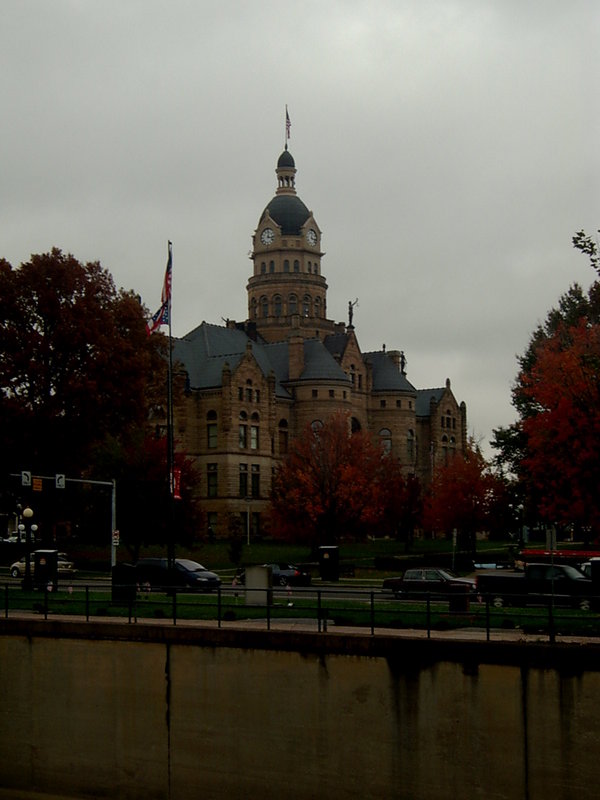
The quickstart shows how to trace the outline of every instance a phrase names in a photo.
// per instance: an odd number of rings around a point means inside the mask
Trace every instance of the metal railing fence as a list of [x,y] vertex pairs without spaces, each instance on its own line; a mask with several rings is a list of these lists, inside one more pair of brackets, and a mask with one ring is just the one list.
[[159,620],[176,625],[183,622],[205,621],[218,626],[253,622],[269,629],[275,624],[301,623],[320,632],[327,632],[329,628],[357,627],[374,635],[396,629],[411,629],[424,631],[429,639],[433,633],[469,630],[488,640],[494,631],[512,631],[547,636],[551,643],[559,636],[600,636],[599,598],[590,598],[591,610],[581,610],[573,605],[573,598],[561,596],[531,598],[528,607],[508,604],[500,608],[494,606],[493,597],[473,594],[427,594],[411,599],[396,598],[379,590],[330,586],[259,589],[223,586],[211,594],[188,592],[175,588],[158,592],[141,590],[137,585],[96,582],[24,591],[17,582],[4,585],[4,616],[32,614],[45,619],[58,616],[75,617],[91,622],[103,618],[126,619],[131,625],[140,621]]

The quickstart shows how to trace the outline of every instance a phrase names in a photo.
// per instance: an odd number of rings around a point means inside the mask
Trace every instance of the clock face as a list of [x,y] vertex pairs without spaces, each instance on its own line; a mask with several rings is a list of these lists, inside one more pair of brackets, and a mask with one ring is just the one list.
[[262,232],[260,238],[261,242],[266,245],[271,244],[274,240],[275,236],[273,230],[270,228],[265,228]]
[[306,236],[308,243],[312,246],[316,245],[317,241],[317,236],[316,232],[312,229],[309,229],[306,234]]

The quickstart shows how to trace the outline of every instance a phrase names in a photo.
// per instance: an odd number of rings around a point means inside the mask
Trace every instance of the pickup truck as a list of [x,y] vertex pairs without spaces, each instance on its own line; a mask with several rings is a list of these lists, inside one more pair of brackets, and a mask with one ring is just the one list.
[[507,572],[482,573],[477,576],[477,592],[483,597],[488,596],[494,607],[500,608],[506,605],[525,605],[546,604],[550,601],[557,605],[565,605],[587,610],[591,609],[594,592],[592,581],[584,576],[579,570],[570,565],[562,564],[532,563],[526,565],[523,571]]
[[382,586],[383,591],[392,591],[396,597],[412,598],[430,594],[446,595],[450,594],[476,592],[476,583],[474,579],[457,577],[451,570],[436,568],[412,568],[406,570],[403,576],[384,579]]

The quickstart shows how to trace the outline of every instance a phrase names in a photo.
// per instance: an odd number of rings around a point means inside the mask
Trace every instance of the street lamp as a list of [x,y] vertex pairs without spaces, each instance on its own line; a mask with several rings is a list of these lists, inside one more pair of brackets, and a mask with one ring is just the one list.
[[35,513],[33,511],[29,506],[22,510],[22,517],[25,521],[19,525],[19,531],[25,530],[26,552],[25,574],[22,585],[24,590],[30,591],[32,587],[31,560],[31,533],[37,531],[37,525],[31,525],[31,519]]

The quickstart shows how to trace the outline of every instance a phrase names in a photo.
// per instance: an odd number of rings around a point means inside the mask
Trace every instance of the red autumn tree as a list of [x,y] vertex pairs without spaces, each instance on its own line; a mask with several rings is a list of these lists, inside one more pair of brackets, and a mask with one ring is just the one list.
[[503,482],[491,472],[489,466],[478,448],[471,443],[464,455],[458,453],[448,465],[438,468],[434,474],[425,503],[424,516],[424,528],[449,536],[453,530],[457,531],[459,549],[475,554],[476,531],[488,530],[492,519],[492,512],[504,493]]
[[380,524],[385,503],[385,463],[388,458],[365,432],[350,433],[348,414],[337,413],[321,428],[314,430],[309,426],[293,444],[290,452],[275,476],[272,492],[272,521],[275,534],[314,545],[335,544],[340,538],[361,538]]
[[0,408],[3,416],[2,455],[9,463],[11,471],[26,469],[42,472],[77,471],[87,467],[90,448],[107,435],[121,435],[129,425],[142,423],[147,417],[146,393],[150,375],[159,368],[160,358],[156,343],[146,336],[144,310],[134,293],[116,289],[111,274],[96,262],[84,264],[54,248],[50,253],[36,255],[16,269],[5,261],[0,261]]
[[383,457],[380,463],[378,481],[378,486],[381,520],[378,528],[383,533],[405,543],[406,551],[410,550],[414,537],[414,532],[421,524],[423,506],[421,485],[417,477],[413,475],[406,475],[398,461],[389,457]]
[[[185,525],[195,519],[195,510],[184,483],[183,523],[173,523],[165,499],[167,487],[166,444],[150,436],[149,421],[154,414],[164,418],[167,385],[166,338],[160,335],[147,336],[145,310],[135,293],[116,288],[109,272],[96,262],[83,263],[55,248],[51,252],[34,256],[16,269],[0,258],[0,445],[0,468],[5,475],[27,470],[42,476],[63,472],[69,477],[117,480],[117,519],[124,540],[162,540],[166,525],[174,526],[179,537],[186,536]],[[76,495],[70,487],[64,493],[42,492],[35,499],[36,519],[47,536],[57,524],[81,531],[87,540],[104,536],[110,520],[110,506],[98,491]],[[13,512],[17,501],[32,501],[22,494],[20,482],[13,479],[9,489],[0,489],[0,511]]]
[[600,530],[600,462],[598,455],[600,444],[600,325],[582,317],[576,325],[559,327],[553,336],[540,344],[532,370],[522,376],[522,391],[536,410],[522,422],[528,446],[524,465],[531,473],[540,497],[540,510],[547,521],[566,524],[573,523],[584,529]]

